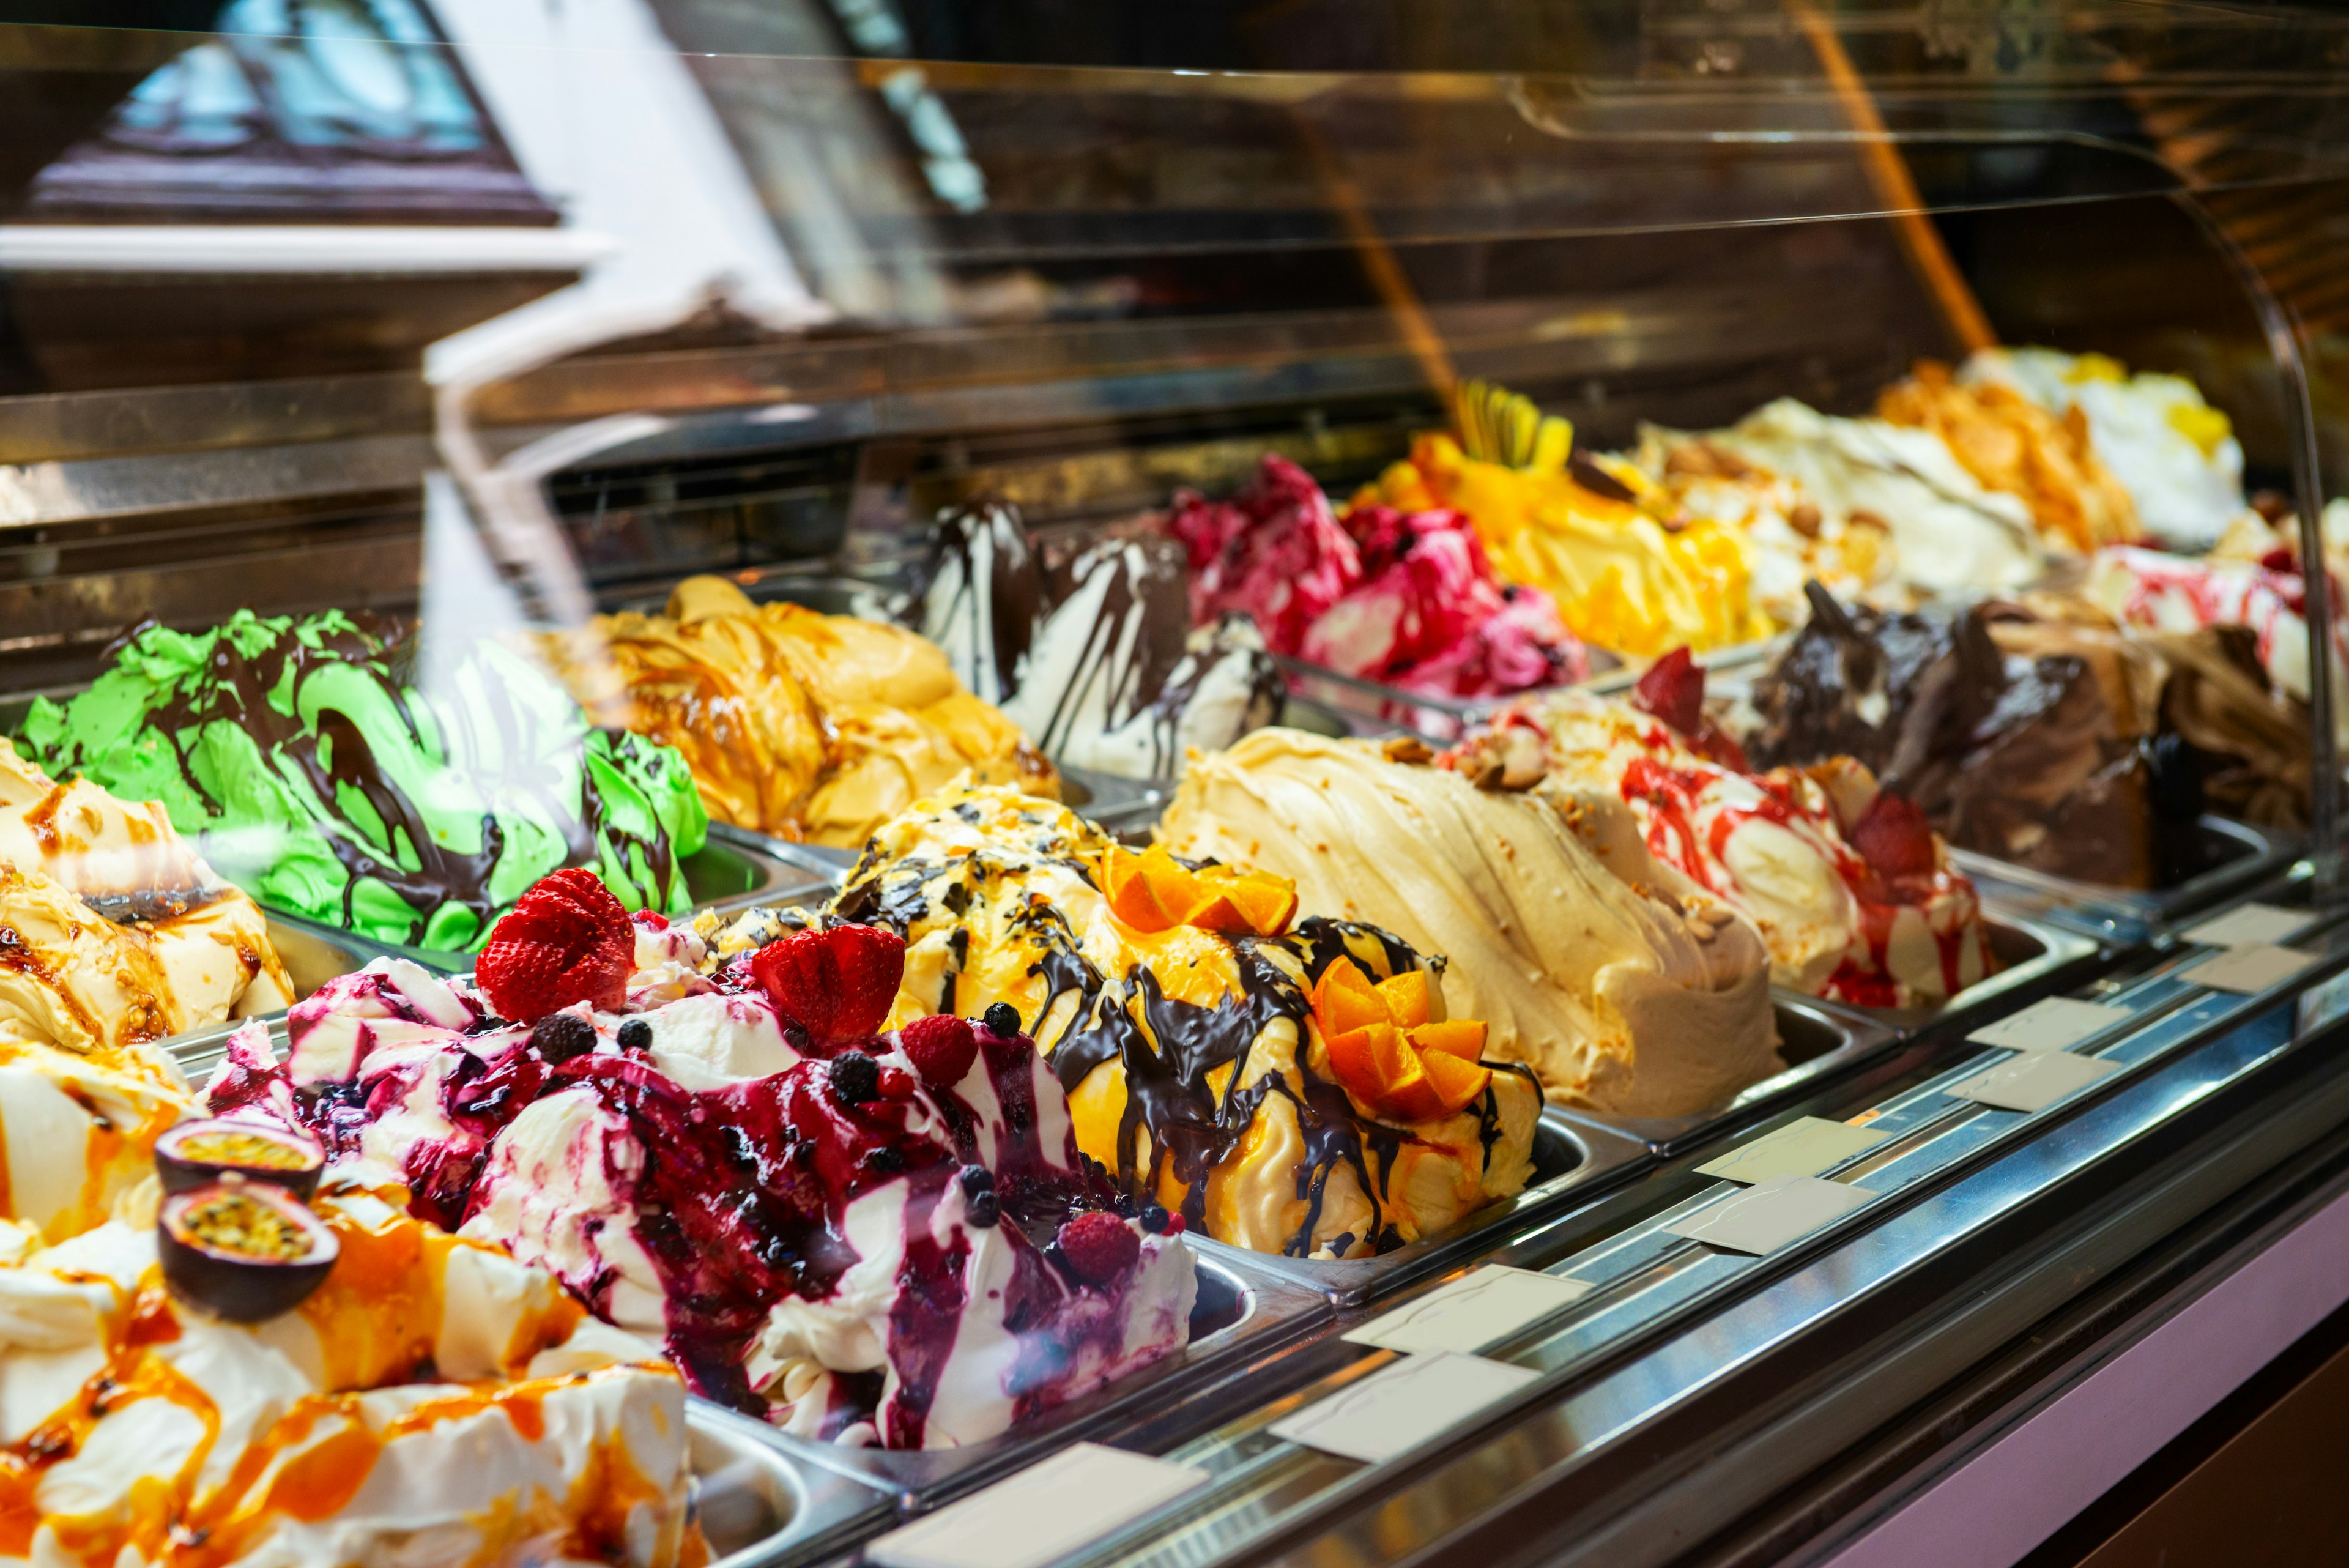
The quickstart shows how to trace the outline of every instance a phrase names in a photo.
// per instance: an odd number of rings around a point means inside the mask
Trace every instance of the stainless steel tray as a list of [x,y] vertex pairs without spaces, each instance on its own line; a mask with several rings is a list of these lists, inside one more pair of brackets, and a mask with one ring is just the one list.
[[1239,1261],[1308,1286],[1340,1306],[1356,1306],[1428,1274],[1451,1267],[1504,1243],[1516,1231],[1540,1221],[1615,1180],[1627,1179],[1647,1166],[1651,1153],[1646,1141],[1578,1112],[1545,1109],[1536,1132],[1533,1177],[1522,1192],[1486,1206],[1444,1232],[1368,1259],[1321,1261],[1254,1252],[1201,1237],[1199,1247],[1215,1257]]
[[2127,889],[2076,881],[2021,867],[1978,852],[1952,848],[1952,858],[1979,887],[2008,907],[2112,940],[2135,941],[2156,936],[2257,883],[2288,872],[2301,850],[2299,836],[2207,814],[2197,820],[2182,853],[2184,876],[2168,888],[2147,890]]
[[[264,910],[264,922],[267,936],[293,984],[295,1001],[303,1000],[335,977],[357,971],[378,955],[374,948],[346,932]],[[282,1016],[282,1012],[263,1015],[273,1018]]]
[[2102,953],[2102,944],[2086,933],[2025,916],[1987,898],[1982,902],[1991,950],[2002,965],[1999,971],[1933,1009],[1875,1008],[1837,1003],[1841,1010],[1874,1020],[1905,1038],[1928,1033],[1962,1034],[1996,1013],[2004,1013],[2054,989],[2064,980],[2091,967]]
[[889,1497],[824,1469],[803,1465],[781,1449],[761,1424],[698,1397],[688,1398],[690,1464],[695,1480],[694,1510],[710,1547],[712,1568],[775,1568],[829,1553],[895,1517]]
[[1671,1156],[1706,1141],[1732,1127],[1754,1121],[1841,1074],[1864,1064],[1903,1038],[1899,1031],[1859,1012],[1788,991],[1774,991],[1773,1002],[1785,1069],[1747,1086],[1716,1107],[1681,1117],[1635,1119],[1587,1111],[1579,1114],[1645,1141],[1659,1156]]
[[1242,1385],[1248,1370],[1324,1325],[1333,1315],[1330,1301],[1264,1267],[1262,1259],[1192,1239],[1199,1284],[1192,1343],[1177,1355],[985,1441],[950,1449],[895,1450],[823,1444],[761,1428],[765,1435],[789,1453],[863,1483],[887,1490],[908,1511],[920,1511],[1031,1463],[1048,1452],[1080,1439],[1109,1443],[1144,1426],[1163,1431],[1176,1407],[1195,1408],[1202,1429],[1228,1416],[1234,1389]]

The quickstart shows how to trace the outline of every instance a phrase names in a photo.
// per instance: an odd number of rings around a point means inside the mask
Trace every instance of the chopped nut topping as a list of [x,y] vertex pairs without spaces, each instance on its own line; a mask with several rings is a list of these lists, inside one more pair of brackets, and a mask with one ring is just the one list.
[[1816,540],[1819,536],[1822,522],[1822,514],[1817,506],[1808,502],[1796,504],[1786,514],[1786,521],[1792,529],[1806,538]]
[[1429,763],[1434,754],[1432,749],[1416,736],[1398,735],[1389,737],[1381,743],[1381,752],[1388,760],[1407,764],[1420,764]]

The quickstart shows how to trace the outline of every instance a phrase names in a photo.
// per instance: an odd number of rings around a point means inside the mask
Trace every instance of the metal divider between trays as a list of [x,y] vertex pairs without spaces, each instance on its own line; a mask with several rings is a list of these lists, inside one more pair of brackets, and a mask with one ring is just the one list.
[[[1169,1451],[1167,1458],[1209,1469],[1211,1484],[1099,1543],[1071,1563],[1195,1561],[1261,1544],[1392,1488],[1398,1472],[1424,1467],[1619,1371],[1633,1402],[1588,1429],[1619,1436],[1667,1391],[1630,1369],[1642,1356],[1847,1245],[1865,1247],[1877,1231],[1916,1231],[1902,1217],[2028,1147],[2057,1122],[2114,1123],[2110,1136],[2083,1147],[2061,1145],[2063,1159],[2081,1164],[2121,1147],[2314,1038],[2296,1029],[2294,994],[2349,970],[2349,924],[2335,919],[2293,940],[2321,954],[2318,965],[2254,997],[2211,992],[2178,978],[2213,950],[2147,955],[2147,966],[2099,997],[2132,1008],[2132,1018],[2075,1049],[2123,1065],[2123,1070],[2037,1113],[2011,1112],[1951,1098],[1947,1089],[2006,1053],[1984,1047],[1937,1070],[1912,1050],[1902,1054],[1897,1078],[1906,1083],[1860,1116],[1897,1137],[1831,1168],[1830,1175],[1875,1184],[1878,1200],[1764,1259],[1723,1252],[1663,1231],[1734,1189],[1694,1176],[1695,1155],[1676,1158],[1647,1182],[1499,1249],[1484,1261],[1557,1273],[1595,1287],[1562,1310],[1479,1351],[1538,1371],[1538,1380],[1427,1449],[1377,1467],[1335,1459],[1273,1439],[1263,1429],[1281,1416],[1387,1364],[1392,1355],[1328,1338],[1293,1358],[1256,1409],[1206,1438]],[[1837,1270],[1830,1293],[1803,1292],[1785,1309],[1819,1318],[1869,1288],[1858,1271]],[[1693,1360],[1679,1358],[1684,1377],[1735,1365],[1760,1347],[1707,1341]],[[1956,1243],[1960,1231],[1934,1225],[1926,1250]],[[1996,1205],[1971,1217],[1985,1225],[2000,1212]]]

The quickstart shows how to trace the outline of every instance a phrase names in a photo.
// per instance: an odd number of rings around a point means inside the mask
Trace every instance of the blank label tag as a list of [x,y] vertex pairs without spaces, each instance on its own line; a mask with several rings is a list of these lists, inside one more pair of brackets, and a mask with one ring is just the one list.
[[2314,918],[2311,911],[2288,909],[2262,903],[2249,903],[2185,929],[2184,939],[2200,944],[2227,947],[2282,943],[2308,926]]
[[1592,1287],[1583,1282],[1505,1266],[1480,1267],[1423,1297],[1350,1331],[1342,1336],[1347,1342],[1412,1353],[1448,1351],[1469,1355],[1587,1295]]
[[2257,994],[2281,983],[2316,961],[2314,956],[2293,949],[2260,943],[2235,946],[2181,972],[2178,978],[2187,982],[2242,994]]
[[1665,1229],[1671,1233],[1728,1251],[1766,1256],[1865,1205],[1877,1195],[1869,1190],[1810,1176],[1776,1175]]
[[1781,1175],[1815,1176],[1886,1141],[1891,1135],[1819,1117],[1805,1116],[1695,1168],[1698,1173],[1750,1185]]
[[1952,1096],[1996,1107],[2023,1112],[2036,1112],[2118,1070],[2120,1064],[2060,1052],[2022,1054],[1961,1081],[1948,1090]]
[[2323,1028],[2349,1010],[2349,971],[2344,971],[2310,988],[2299,999],[2296,1034],[2304,1036]]
[[1966,1038],[1974,1043],[2028,1053],[2064,1050],[2127,1022],[2135,1015],[2130,1008],[2116,1005],[2052,996],[2037,1002],[2009,1017],[1970,1033]]
[[1273,1436],[1342,1457],[1374,1463],[1388,1460],[1420,1446],[1537,1379],[1533,1370],[1473,1356],[1441,1352],[1406,1356],[1268,1428]]
[[1208,1480],[1205,1470],[1089,1443],[1079,1444],[963,1500],[878,1538],[864,1547],[866,1559],[888,1568],[1038,1568],[1109,1533]]

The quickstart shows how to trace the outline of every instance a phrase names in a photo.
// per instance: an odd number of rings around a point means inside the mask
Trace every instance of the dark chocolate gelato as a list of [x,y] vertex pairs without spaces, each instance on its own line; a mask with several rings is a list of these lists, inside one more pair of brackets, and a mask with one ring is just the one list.
[[1844,607],[1814,587],[1814,618],[1753,694],[1762,723],[1746,746],[1759,766],[1802,765],[1847,753],[1871,766],[1889,786],[1913,798],[1952,845],[2075,880],[2127,888],[2160,886],[2185,829],[2200,812],[2196,770],[2159,726],[2166,667],[2155,652],[2076,602],[2041,597],[1989,603],[1957,613],[1893,612]]

